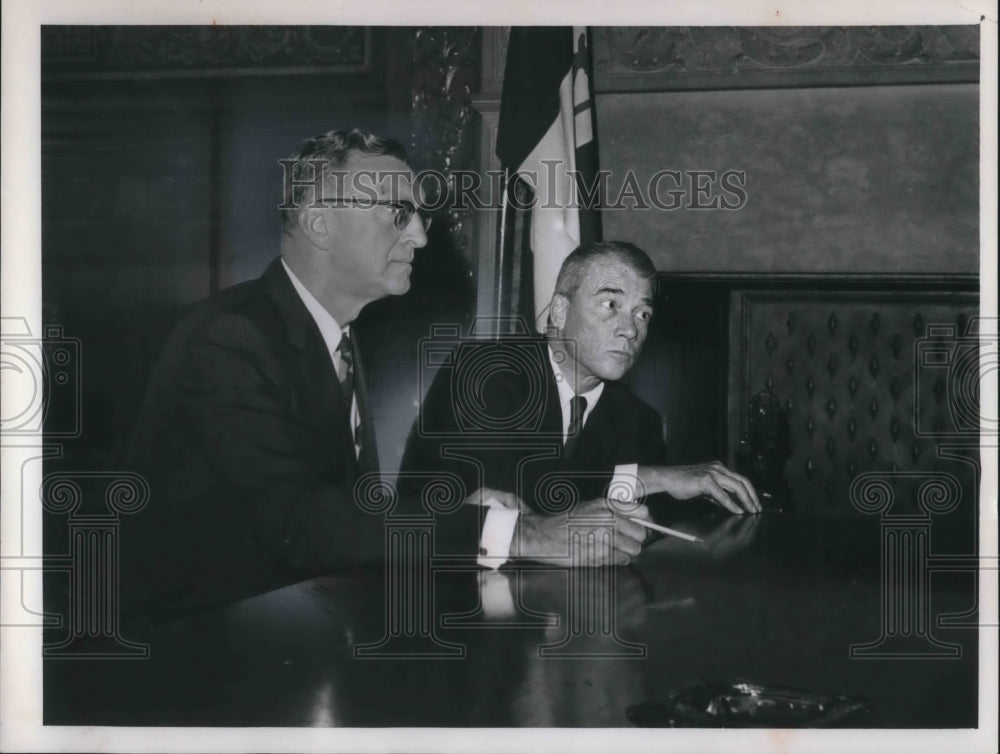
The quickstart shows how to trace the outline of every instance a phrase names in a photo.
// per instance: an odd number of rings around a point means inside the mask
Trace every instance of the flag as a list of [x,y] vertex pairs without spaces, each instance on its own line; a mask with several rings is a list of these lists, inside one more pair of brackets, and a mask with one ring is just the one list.
[[600,238],[599,216],[595,207],[582,206],[578,181],[591,188],[597,175],[597,154],[590,89],[590,51],[586,27],[513,27],[509,38],[497,138],[496,154],[510,174],[521,173],[534,188],[535,200],[530,219],[530,243],[533,254],[534,308],[537,329],[543,330],[558,271],[565,257],[578,245]]

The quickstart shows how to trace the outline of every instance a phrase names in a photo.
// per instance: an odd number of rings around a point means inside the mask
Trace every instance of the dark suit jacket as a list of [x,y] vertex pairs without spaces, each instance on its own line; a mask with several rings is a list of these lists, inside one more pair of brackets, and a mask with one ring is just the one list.
[[[196,309],[174,330],[154,370],[132,445],[132,466],[143,471],[151,485],[151,501],[144,510],[124,521],[121,539],[124,596],[144,605],[149,612],[175,612],[238,599],[355,564],[380,561],[383,554],[383,518],[363,512],[355,502],[354,486],[362,472],[378,470],[371,421],[364,421],[366,450],[359,462],[355,455],[347,406],[323,338],[277,258],[260,279],[232,287]],[[358,359],[356,384],[364,386],[363,370]],[[364,390],[359,388],[360,413],[365,417]]]
[[559,509],[570,494],[581,503],[603,496],[616,465],[631,463],[645,465],[666,463],[666,453],[660,416],[622,384],[609,381],[584,426],[572,458],[565,458],[558,392],[544,339],[519,338],[497,341],[464,342],[446,358],[424,400],[421,413],[409,439],[402,466],[403,472],[435,469],[458,474],[469,489],[486,486],[516,493],[530,506],[541,511]]

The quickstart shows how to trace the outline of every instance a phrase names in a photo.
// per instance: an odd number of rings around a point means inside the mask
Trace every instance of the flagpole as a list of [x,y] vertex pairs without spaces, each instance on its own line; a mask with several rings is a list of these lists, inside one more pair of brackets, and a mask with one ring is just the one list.
[[506,229],[508,200],[507,196],[509,176],[509,169],[505,166],[504,175],[500,224],[499,251],[495,268],[496,286],[495,311],[496,318],[495,320],[494,335],[497,340],[500,336],[500,324],[502,316],[502,295],[503,285],[504,255],[506,243]]

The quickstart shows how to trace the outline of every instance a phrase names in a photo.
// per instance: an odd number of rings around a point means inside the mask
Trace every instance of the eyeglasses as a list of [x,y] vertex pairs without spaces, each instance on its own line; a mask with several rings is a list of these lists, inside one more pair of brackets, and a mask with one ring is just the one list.
[[404,231],[407,227],[414,214],[418,215],[425,232],[429,231],[434,217],[428,210],[418,207],[408,200],[397,201],[334,197],[324,199],[324,203],[329,203],[335,205],[348,205],[366,208],[370,208],[374,206],[384,206],[392,213],[394,224],[397,230]]

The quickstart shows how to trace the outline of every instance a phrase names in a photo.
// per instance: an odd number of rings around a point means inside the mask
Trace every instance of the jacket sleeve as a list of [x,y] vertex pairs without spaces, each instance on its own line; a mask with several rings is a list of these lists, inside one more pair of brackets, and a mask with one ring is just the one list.
[[399,490],[401,505],[413,515],[434,517],[436,543],[442,553],[476,557],[486,511],[477,505],[465,505],[446,510],[434,510],[432,502],[435,484],[457,485],[463,499],[482,486],[481,471],[473,461],[459,459],[451,451],[464,445],[454,410],[450,371],[439,371],[424,398],[419,413],[408,438],[399,472]]
[[641,465],[666,465],[668,461],[668,453],[664,436],[663,424],[660,414],[650,407],[645,406],[642,435],[646,439],[642,444],[643,452],[637,462]]

